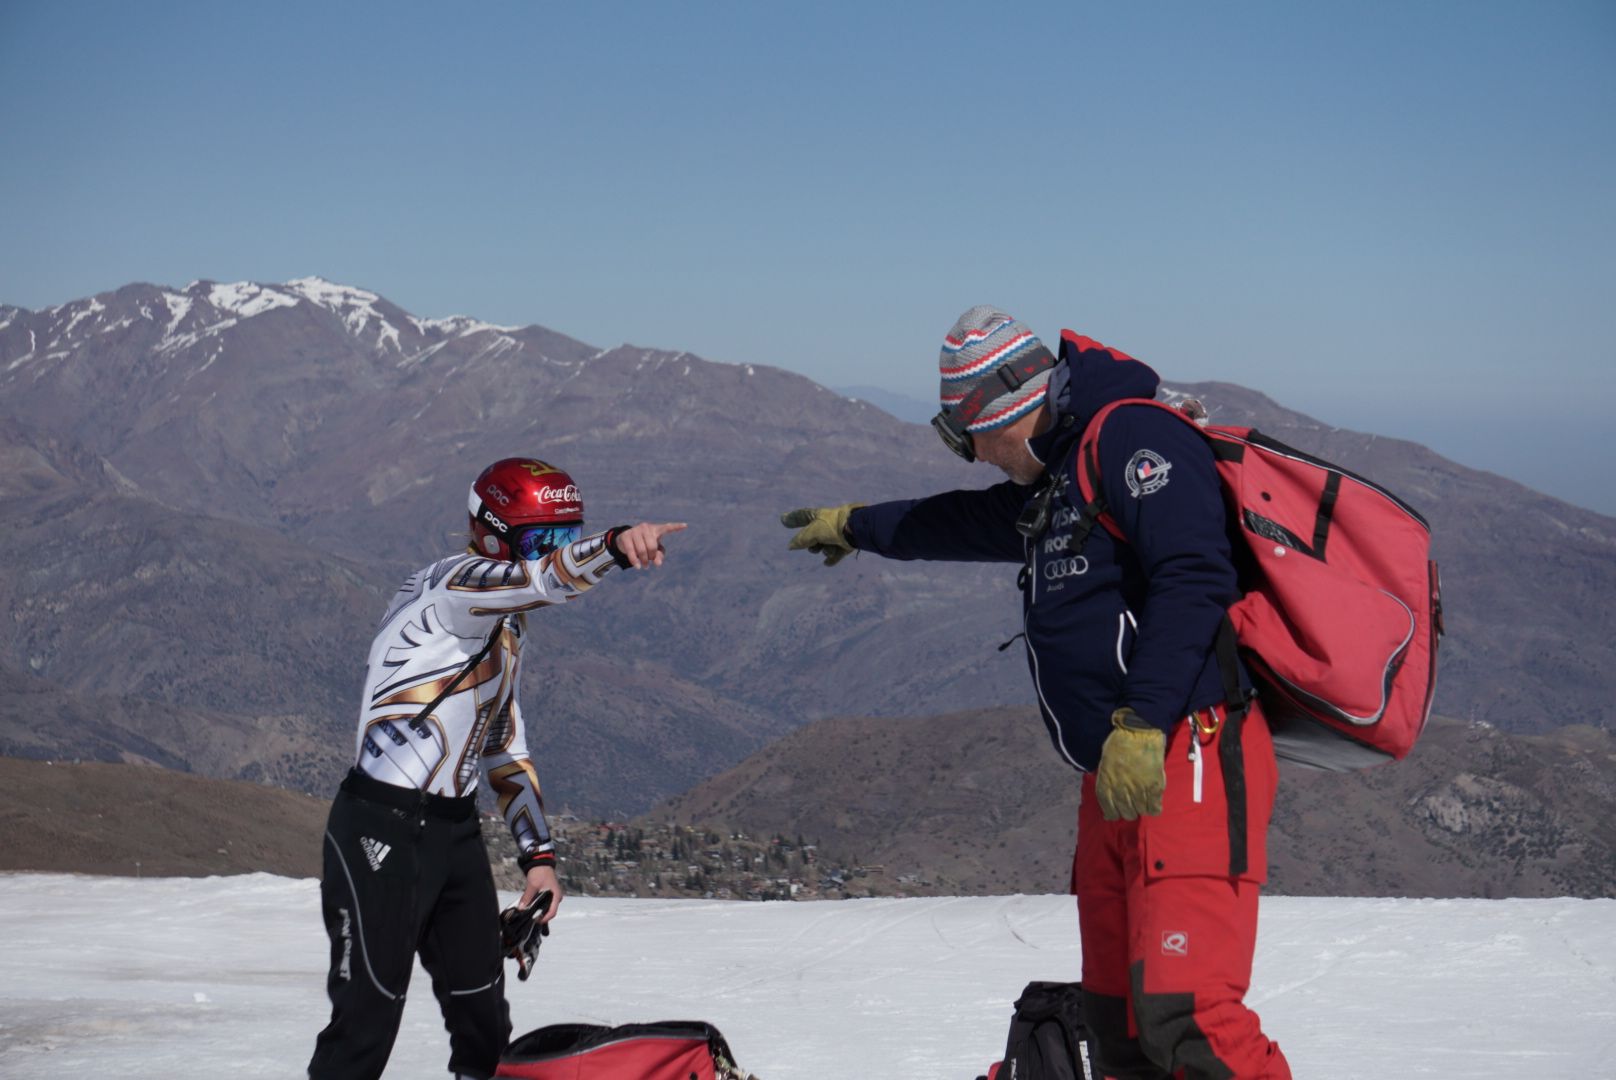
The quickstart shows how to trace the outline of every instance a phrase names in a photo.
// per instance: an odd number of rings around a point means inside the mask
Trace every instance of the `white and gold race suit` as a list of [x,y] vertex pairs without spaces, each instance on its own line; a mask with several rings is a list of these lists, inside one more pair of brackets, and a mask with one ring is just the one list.
[[[410,576],[392,599],[371,648],[357,738],[357,769],[383,783],[454,798],[474,792],[479,772],[485,773],[526,866],[554,862],[552,837],[543,812],[539,780],[530,762],[518,700],[521,648],[527,635],[526,612],[574,599],[598,582],[617,562],[605,533],[581,539],[532,562],[495,560],[471,553],[448,557]],[[451,692],[430,711],[426,709],[459,677]]]

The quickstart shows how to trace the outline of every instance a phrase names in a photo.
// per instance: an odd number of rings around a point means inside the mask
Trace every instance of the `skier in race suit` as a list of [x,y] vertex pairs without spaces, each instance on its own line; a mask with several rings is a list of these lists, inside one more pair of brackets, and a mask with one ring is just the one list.
[[1288,1078],[1288,1064],[1243,1000],[1250,981],[1259,889],[1266,876],[1265,838],[1278,777],[1269,732],[1230,640],[1218,647],[1226,609],[1239,596],[1220,485],[1210,448],[1191,426],[1153,406],[1118,407],[1098,437],[1099,489],[1126,542],[1099,526],[1086,531],[1076,451],[1089,419],[1115,399],[1155,397],[1159,379],[1149,366],[1068,330],[1054,356],[1027,327],[990,306],[968,310],[946,336],[941,354],[942,410],[932,424],[955,453],[1000,467],[1010,479],[985,489],[948,492],[917,500],[789,511],[781,521],[797,530],[790,547],[814,551],[831,565],[855,550],[897,558],[1020,563],[1026,652],[1044,722],[1059,755],[1083,774],[1072,882],[1079,912],[1085,1014],[1098,1046],[1102,1074],[1119,1080]]
[[553,919],[562,897],[551,834],[543,811],[539,780],[529,758],[518,697],[521,656],[530,612],[578,598],[615,567],[642,568],[663,564],[662,537],[684,525],[644,523],[583,537],[583,502],[569,474],[541,461],[509,457],[486,468],[472,485],[469,502],[471,546],[409,576],[388,606],[370,651],[352,768],[334,799],[323,844],[322,910],[330,944],[331,1021],[319,1034],[308,1071],[312,1080],[356,1080],[381,1076],[397,1033],[414,959],[419,952],[451,1037],[450,1071],[460,1077],[491,1078],[512,1031],[503,983],[498,900],[476,813],[476,786],[485,775],[517,844],[526,880],[522,907],[547,889],[554,899],[543,920]]

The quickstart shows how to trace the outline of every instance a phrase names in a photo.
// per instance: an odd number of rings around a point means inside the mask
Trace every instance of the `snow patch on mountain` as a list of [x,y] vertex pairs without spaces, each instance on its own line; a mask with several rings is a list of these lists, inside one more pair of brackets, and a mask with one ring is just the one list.
[[196,330],[172,336],[166,336],[156,347],[156,352],[165,354],[189,347],[207,338],[213,337],[238,324],[239,320],[235,318],[230,318],[201,327]]
[[214,307],[233,312],[241,318],[249,318],[277,308],[294,306],[299,302],[299,298],[276,289],[249,282],[240,282],[225,284],[215,284],[208,290],[208,300]]
[[501,335],[485,346],[470,359],[469,363],[475,364],[487,359],[497,356],[514,348],[521,348],[522,344],[513,338]]
[[333,311],[340,311],[353,307],[368,308],[380,299],[378,294],[360,288],[338,284],[316,276],[309,276],[284,283],[286,288],[318,305]]
[[161,298],[169,311],[171,318],[164,332],[163,340],[164,344],[173,337],[176,329],[193,307],[193,300],[185,295],[165,291]]
[[510,334],[520,329],[519,327],[498,325],[461,315],[453,315],[438,319],[410,317],[409,322],[414,325],[419,333],[429,336],[443,334],[452,337],[462,337],[481,332],[493,332],[503,334]]
[[215,348],[206,361],[199,367],[186,376],[187,382],[191,378],[204,372],[210,368],[222,354],[223,348],[223,344],[221,341]]
[[[510,335],[521,328],[495,324],[460,314],[443,318],[421,318],[406,315],[404,325],[393,322],[378,306],[386,302],[376,292],[329,281],[316,275],[273,285],[244,282],[206,285],[205,300],[212,306],[243,319],[306,302],[338,316],[348,333],[375,349],[401,353],[400,366],[425,361],[443,345],[442,340],[412,352],[406,352],[405,339],[427,338],[455,339],[489,332],[497,336],[489,348],[499,353],[522,344]],[[186,291],[201,294],[203,283],[196,283]]]
[[74,313],[61,332],[61,337],[70,337],[77,326],[84,320],[105,311],[106,307],[95,298],[91,298],[82,309]]
[[367,335],[371,326],[375,326],[374,346],[378,349],[388,348],[402,352],[399,329],[374,307],[381,299],[378,294],[366,290],[334,283],[318,277],[306,277],[286,283],[286,287],[311,302],[338,315],[349,333],[358,338]]
[[446,338],[431,345],[415,353],[404,356],[398,362],[399,368],[411,365],[424,363],[447,346],[450,340]]
[[[266,313],[308,305],[336,316],[346,333],[370,352],[397,355],[399,367],[424,363],[451,342],[468,338],[478,350],[473,362],[527,349],[527,342],[517,336],[523,328],[494,323],[464,315],[425,319],[402,312],[375,292],[310,275],[282,283],[192,281],[181,289],[160,286],[127,307],[118,308],[121,296],[108,303],[96,298],[74,301],[36,313],[9,305],[0,305],[0,331],[11,329],[19,335],[24,326],[44,340],[42,345],[31,337],[27,353],[7,356],[0,372],[8,372],[33,361],[71,356],[85,341],[86,329],[101,335],[123,330],[144,319],[162,328],[152,351],[157,354],[176,354]],[[203,361],[210,363],[219,357],[216,350]]]
[[37,349],[37,338],[34,329],[28,329],[30,343],[28,352],[14,359],[5,367],[4,371],[9,372],[34,359]]

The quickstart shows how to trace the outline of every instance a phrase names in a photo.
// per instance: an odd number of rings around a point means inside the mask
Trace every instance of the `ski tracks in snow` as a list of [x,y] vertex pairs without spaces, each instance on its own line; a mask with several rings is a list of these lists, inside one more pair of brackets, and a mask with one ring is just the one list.
[[[1001,1052],[1012,1003],[1030,979],[1075,981],[1080,969],[1075,906],[1068,895],[793,903],[569,899],[530,982],[508,984],[516,1032],[551,1023],[705,1018],[724,1031],[744,1067],[769,1080],[814,1080],[828,1076],[879,1076],[893,1080],[970,1080]],[[315,883],[256,875],[195,881],[0,874],[0,1078],[116,1075],[134,1080],[298,1076],[328,1011],[323,989],[326,949]],[[1606,1077],[1616,1045],[1616,900],[1468,901],[1265,898],[1251,999],[1301,1078],[1355,1080],[1363,1076],[1471,1080]],[[417,970],[387,1080],[439,1080],[449,1049],[427,979]]]

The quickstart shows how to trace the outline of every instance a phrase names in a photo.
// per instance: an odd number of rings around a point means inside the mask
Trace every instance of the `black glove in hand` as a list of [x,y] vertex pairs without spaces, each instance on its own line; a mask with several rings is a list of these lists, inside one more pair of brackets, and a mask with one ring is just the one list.
[[798,531],[787,545],[789,550],[807,550],[824,558],[825,565],[832,566],[855,550],[846,532],[850,513],[864,504],[850,503],[831,508],[801,508],[781,514],[781,525]]
[[549,926],[539,921],[550,908],[553,897],[548,889],[537,894],[527,907],[513,905],[500,913],[501,955],[517,960],[519,970],[519,980],[526,981],[530,974],[544,937],[550,933]]

